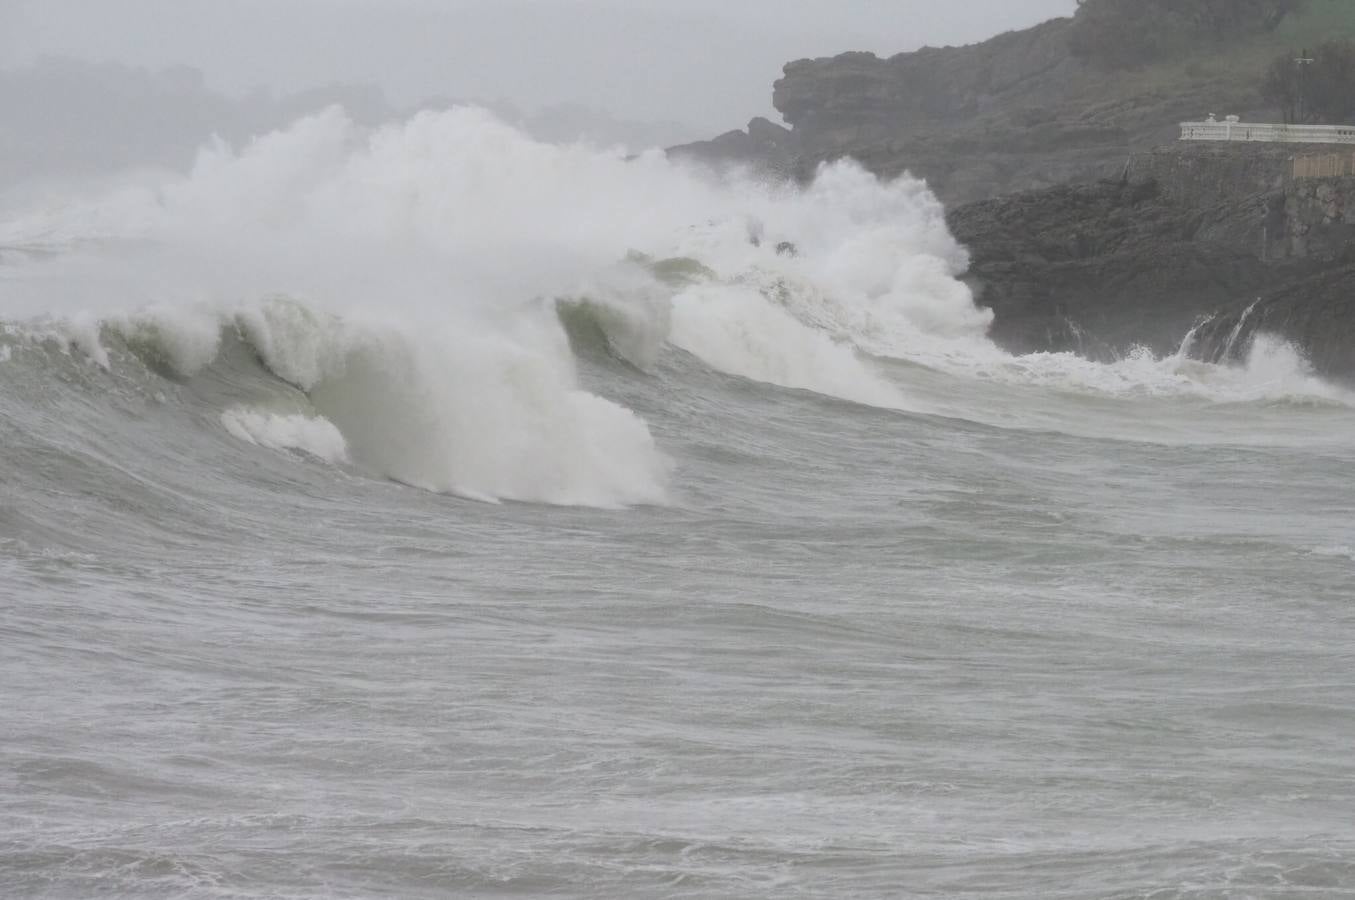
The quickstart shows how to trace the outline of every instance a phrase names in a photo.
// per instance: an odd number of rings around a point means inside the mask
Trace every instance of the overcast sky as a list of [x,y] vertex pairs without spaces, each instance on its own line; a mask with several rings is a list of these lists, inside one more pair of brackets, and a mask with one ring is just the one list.
[[47,53],[160,66],[184,63],[203,69],[214,87],[240,94],[259,84],[286,91],[339,80],[379,82],[399,103],[410,103],[429,95],[508,100],[526,108],[569,102],[587,104],[633,120],[681,120],[703,136],[743,125],[752,115],[769,115],[771,87],[786,60],[859,48],[887,55],[921,46],[967,43],[1073,11],[1073,0],[551,0],[0,0],[0,67],[21,65]]

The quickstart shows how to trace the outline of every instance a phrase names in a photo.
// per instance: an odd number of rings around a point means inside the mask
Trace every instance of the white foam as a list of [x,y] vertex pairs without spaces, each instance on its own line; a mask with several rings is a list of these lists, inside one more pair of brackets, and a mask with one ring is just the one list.
[[220,316],[205,308],[159,305],[109,320],[105,323],[118,332],[130,345],[143,347],[181,376],[191,376],[210,364],[219,354],[222,329]]
[[[136,238],[138,251],[88,265],[71,260],[64,279],[47,286],[42,313],[63,301],[74,310],[122,315],[129,296],[169,311],[191,303],[222,311],[243,306],[246,323],[257,298],[276,293],[307,299],[302,329],[325,328],[324,317],[386,319],[386,324],[422,332],[424,319],[474,318],[474,328],[538,297],[587,296],[600,306],[617,350],[640,366],[652,366],[668,329],[667,295],[656,283],[615,285],[617,263],[635,249],[655,258],[698,256],[732,292],[685,298],[681,344],[712,364],[739,374],[883,405],[901,405],[900,395],[851,350],[852,345],[876,353],[918,352],[932,338],[982,341],[991,315],[975,308],[968,289],[955,278],[968,259],[946,230],[942,208],[922,183],[907,177],[885,184],[849,161],[826,166],[806,191],[737,178],[723,180],[670,162],[659,152],[627,160],[618,153],[538,144],[479,110],[460,108],[365,134],[336,109],[307,118],[238,152],[218,143],[202,151],[191,176],[150,189],[141,183],[109,195],[105,205],[67,202],[65,219],[48,208],[28,218],[27,233],[61,233],[68,241],[81,220],[93,223],[83,238]],[[314,348],[297,338],[285,342],[288,358],[260,346],[281,376],[298,384],[316,383]],[[731,323],[741,317],[749,329],[765,325],[791,344],[779,352],[766,340],[732,340]],[[191,367],[208,345],[183,333],[172,354],[174,367]],[[745,296],[747,288],[762,294],[765,310]],[[781,241],[795,245],[795,256],[777,254]],[[108,224],[125,220],[123,235]]]
[[103,346],[100,339],[101,322],[90,313],[81,313],[57,323],[56,329],[72,346],[80,351],[94,363],[106,370],[110,368],[110,362],[107,351]]
[[[419,330],[350,320],[333,333],[334,341],[315,352],[308,332],[299,351],[272,334],[267,362],[308,390],[315,407],[339,427],[356,461],[396,480],[419,487],[478,498],[509,499],[571,505],[616,506],[665,502],[668,464],[643,421],[623,407],[579,389],[568,344],[558,327],[533,327],[541,323],[524,322],[512,333],[487,334],[484,330],[424,325]],[[294,360],[298,356],[315,367],[298,378]]]
[[[111,364],[100,331],[111,326],[135,349],[145,348],[180,375],[191,376],[217,355],[222,327],[238,327],[274,374],[308,391],[359,465],[414,485],[486,498],[610,506],[664,502],[669,465],[642,422],[628,410],[579,389],[572,356],[554,310],[537,298],[567,291],[624,257],[630,241],[656,237],[672,224],[656,220],[651,209],[682,202],[687,181],[652,177],[655,171],[676,173],[659,154],[629,164],[618,154],[538,145],[478,110],[459,110],[364,134],[336,110],[303,120],[238,152],[219,144],[204,150],[191,176],[160,186],[150,207],[111,195],[88,236],[97,242],[48,263],[27,265],[2,288],[0,312],[51,318],[67,340],[103,367]],[[285,445],[333,457],[331,436],[288,419],[243,418],[238,411],[229,416],[234,430],[268,446]],[[72,231],[52,228],[48,208],[29,220],[29,234]],[[126,212],[124,235],[102,226]],[[137,244],[99,244],[111,237],[136,238]],[[87,215],[87,205],[68,205],[77,220]],[[637,342],[636,357],[655,356]]]
[[345,438],[334,425],[323,417],[311,417],[298,414],[283,414],[240,408],[232,408],[221,414],[222,424],[231,435],[240,440],[270,449],[300,451],[332,464],[348,462],[348,452]]
[[985,359],[977,357],[954,366],[993,380],[1124,398],[1147,397],[1189,397],[1220,403],[1250,403],[1266,401],[1313,401],[1355,405],[1355,395],[1314,375],[1311,366],[1296,347],[1275,335],[1257,334],[1243,365],[1211,364],[1171,355],[1162,358],[1141,347],[1115,363],[1096,363],[1069,353],[1045,353],[1016,357],[999,354]]
[[[485,497],[606,505],[663,501],[668,464],[643,423],[625,408],[581,390],[552,299],[588,298],[617,349],[639,366],[653,367],[668,340],[717,368],[749,378],[886,407],[920,409],[921,403],[878,358],[906,359],[967,380],[1119,397],[1190,396],[1223,403],[1299,397],[1346,403],[1346,394],[1315,379],[1292,349],[1260,337],[1245,367],[1214,367],[1141,353],[1107,366],[1062,353],[1012,358],[984,336],[992,318],[959,279],[969,259],[946,229],[943,209],[923,183],[908,177],[884,183],[848,160],[823,167],[807,189],[712,176],[651,153],[627,160],[620,153],[538,144],[480,110],[459,108],[366,133],[333,109],[237,150],[218,144],[203,150],[191,175],[155,185],[138,182],[97,201],[68,202],[9,220],[0,234],[55,235],[80,251],[10,267],[0,283],[0,314],[58,318],[69,340],[102,366],[110,364],[99,331],[111,324],[130,342],[151,342],[175,372],[191,376],[218,352],[221,326],[238,327],[274,374],[311,393],[318,410],[341,431],[354,462],[411,484]],[[668,284],[621,264],[634,250],[652,259],[693,258],[706,268],[694,283]]]
[[673,300],[672,340],[717,369],[771,384],[809,390],[881,407],[906,408],[905,396],[881,375],[872,371],[849,342],[835,340],[827,331],[811,328],[755,290],[745,287],[706,283],[686,289]]

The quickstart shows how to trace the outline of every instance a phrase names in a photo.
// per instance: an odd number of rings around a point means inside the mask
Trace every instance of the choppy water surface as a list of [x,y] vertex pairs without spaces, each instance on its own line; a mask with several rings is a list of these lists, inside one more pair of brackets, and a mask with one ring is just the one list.
[[654,156],[635,160],[535,145],[477,113],[460,111],[365,136],[331,113],[235,154],[213,150],[186,180],[6,213],[6,257],[0,289],[0,894],[18,897],[1338,897],[1355,895],[1354,394],[1311,377],[1296,351],[1262,335],[1236,368],[1136,353],[1111,366],[1067,356],[1009,357],[985,341],[987,317],[956,278],[965,264],[925,189],[838,166],[802,193],[687,173]]

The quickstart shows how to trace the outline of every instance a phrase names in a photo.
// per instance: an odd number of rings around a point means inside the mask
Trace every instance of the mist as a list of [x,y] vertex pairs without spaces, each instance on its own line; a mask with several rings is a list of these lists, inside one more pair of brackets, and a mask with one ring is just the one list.
[[959,7],[922,0],[851,0],[834,4],[644,0],[622,3],[599,0],[240,0],[227,4],[191,0],[0,0],[0,104],[10,128],[0,142],[0,179],[58,170],[86,171],[139,164],[182,167],[195,148],[214,133],[232,141],[282,126],[300,114],[337,102],[360,121],[394,119],[426,105],[481,104],[539,139],[655,146],[711,137],[759,115],[779,119],[770,105],[772,84],[787,61],[859,48],[887,55],[921,46],[971,42],[1074,10],[1074,0],[979,0]]
[[190,0],[20,0],[13,22],[6,26],[12,66],[50,54],[159,67],[186,64],[204,70],[211,86],[240,95],[260,85],[291,91],[337,81],[372,81],[405,105],[435,94],[506,100],[528,108],[573,102],[599,108],[619,117],[649,121],[676,120],[690,125],[696,137],[741,124],[753,115],[770,113],[770,86],[785,61],[858,48],[888,55],[920,46],[970,42],[1073,10],[1074,0],[982,0],[960,5],[917,0],[787,3],[753,0],[732,4],[709,0],[614,2],[603,0],[386,0],[240,0],[227,4]]

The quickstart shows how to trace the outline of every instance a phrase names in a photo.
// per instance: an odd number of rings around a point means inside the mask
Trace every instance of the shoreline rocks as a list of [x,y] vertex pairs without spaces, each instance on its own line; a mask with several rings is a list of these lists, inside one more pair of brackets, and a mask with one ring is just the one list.
[[[1320,245],[1305,218],[1341,205],[1335,198],[1355,197],[1355,179],[1256,181],[1257,161],[1246,146],[1206,155],[1213,165],[1232,168],[1236,182],[1214,178],[1209,203],[1197,192],[1188,195],[1152,177],[1133,180],[1134,165],[1119,179],[1027,192],[955,207],[948,214],[950,229],[973,256],[968,278],[980,303],[994,310],[993,338],[1011,352],[1076,351],[1093,358],[1115,358],[1138,344],[1163,355],[1175,351],[1186,333],[1204,320],[1193,352],[1202,359],[1219,360],[1225,340],[1242,324],[1244,347],[1257,329],[1274,332],[1300,345],[1320,374],[1355,379],[1355,224],[1327,220]],[[1196,147],[1157,150],[1152,168],[1197,173],[1200,160]],[[1282,237],[1266,241],[1269,229]],[[1288,238],[1302,231],[1303,242]]]

